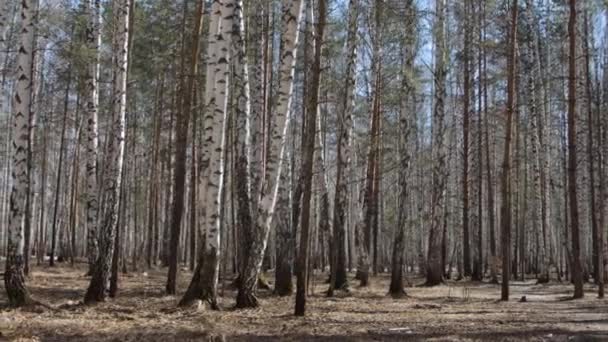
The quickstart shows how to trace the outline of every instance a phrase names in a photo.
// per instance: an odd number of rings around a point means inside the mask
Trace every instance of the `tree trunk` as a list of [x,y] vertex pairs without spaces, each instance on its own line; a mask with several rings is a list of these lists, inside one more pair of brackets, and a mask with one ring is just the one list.
[[483,240],[483,165],[483,150],[482,109],[483,105],[482,98],[482,84],[481,80],[482,64],[482,53],[481,49],[482,33],[482,24],[481,5],[477,12],[473,3],[471,3],[472,11],[473,15],[478,18],[478,39],[479,43],[478,56],[478,67],[479,79],[477,83],[477,99],[478,103],[477,114],[477,129],[476,133],[477,139],[476,163],[477,179],[477,226],[478,230],[476,242],[477,255],[474,262],[473,279],[479,281],[483,281],[484,273]]
[[72,78],[72,69],[70,65],[69,69],[64,98],[63,118],[62,123],[61,137],[59,151],[59,158],[56,176],[55,197],[55,201],[51,233],[52,234],[51,241],[50,263],[49,264],[51,267],[55,265],[55,257],[57,241],[57,221],[58,209],[60,205],[61,184],[61,177],[63,173],[63,164],[65,145],[69,105],[69,95]]
[[441,258],[441,243],[442,211],[445,207],[446,170],[445,133],[445,112],[444,103],[446,95],[445,84],[447,71],[445,65],[447,57],[444,33],[445,29],[445,0],[436,0],[436,20],[434,25],[435,53],[434,89],[435,99],[432,121],[433,132],[432,157],[432,176],[433,184],[431,198],[431,218],[428,241],[428,257],[426,271],[426,286],[433,286],[443,282],[443,272]]
[[146,259],[148,268],[151,268],[153,264],[156,265],[158,253],[158,236],[157,217],[159,177],[158,176],[158,166],[160,155],[160,136],[161,132],[163,107],[164,83],[164,74],[159,79],[157,86],[157,102],[155,110],[155,115],[153,127],[154,135],[152,145],[153,152],[152,161],[150,168],[148,215],[148,230],[147,253]]
[[101,223],[101,229],[99,237],[99,253],[94,266],[92,277],[84,298],[85,304],[92,304],[105,300],[107,295],[111,264],[114,251],[114,241],[116,233],[122,176],[122,169],[124,153],[125,124],[128,53],[130,0],[115,0],[115,20],[117,28],[114,44],[114,55],[113,114],[112,128],[108,137],[108,146],[103,185],[103,196],[107,201]]
[[515,77],[516,63],[517,28],[518,10],[518,1],[514,0],[511,6],[511,20],[509,32],[509,41],[507,93],[506,126],[506,134],[502,166],[501,185],[501,211],[500,215],[502,260],[502,277],[501,300],[505,301],[509,301],[509,289],[511,254],[511,185],[511,147],[513,124],[513,114],[515,109],[516,83]]
[[86,0],[84,5],[86,12],[86,48],[90,51],[92,57],[85,71],[86,107],[87,150],[86,169],[86,188],[87,242],[87,256],[89,264],[89,269],[88,273],[92,275],[93,271],[93,266],[98,255],[98,239],[99,201],[97,196],[99,191],[97,179],[98,175],[98,109],[99,101],[98,82],[100,71],[100,66],[99,47],[101,42],[100,25],[101,7],[100,0],[94,0],[92,4],[90,0]]
[[302,167],[303,192],[302,205],[302,217],[300,235],[300,242],[297,261],[297,268],[296,272],[297,280],[295,310],[295,316],[304,316],[306,309],[307,285],[309,266],[310,213],[311,201],[315,143],[317,123],[319,91],[321,72],[321,53],[323,46],[324,31],[327,12],[325,0],[318,0],[318,15],[314,33],[315,39],[314,60],[311,70],[312,76],[310,81],[307,102],[306,118],[305,143],[302,147],[303,156]]
[[[487,209],[489,225],[490,252],[491,258],[490,264],[491,280],[492,283],[498,283],[497,273],[498,263],[498,259],[496,251],[496,239],[495,196],[494,183],[492,175],[492,169],[493,169],[490,156],[490,130],[488,106],[488,88],[487,65],[487,56],[484,43],[482,44],[483,62],[483,81],[484,115],[485,152],[486,165]],[[485,24],[485,6],[484,4],[483,13],[483,21]],[[483,40],[485,41],[486,32],[484,28],[483,35]]]
[[287,296],[293,294],[293,282],[292,278],[293,272],[293,264],[295,257],[296,244],[294,227],[290,219],[289,202],[291,183],[287,176],[287,172],[282,172],[279,191],[279,198],[276,209],[276,219],[274,224],[276,231],[276,256],[277,262],[275,274],[275,283],[274,292],[280,296]]
[[201,186],[201,205],[205,210],[201,218],[201,225],[205,231],[205,241],[201,248],[199,260],[190,284],[179,305],[186,306],[193,304],[197,300],[202,300],[210,304],[211,308],[217,309],[217,288],[219,272],[221,207],[224,178],[226,122],[227,113],[229,81],[228,77],[231,63],[230,43],[232,39],[233,23],[242,11],[241,1],[227,0],[222,3],[216,2],[212,3],[208,50],[208,56],[205,92],[206,105],[203,122],[207,134],[203,146],[201,163],[203,178]]
[[403,65],[401,75],[401,87],[400,91],[401,97],[399,112],[399,154],[400,158],[398,207],[399,208],[397,227],[393,244],[392,259],[391,265],[392,269],[389,291],[390,295],[397,298],[406,295],[403,280],[403,270],[405,266],[405,260],[404,256],[406,244],[405,237],[408,218],[406,209],[409,205],[408,181],[411,175],[410,165],[411,157],[409,150],[411,143],[412,120],[415,107],[411,101],[411,93],[414,89],[413,70],[413,65],[416,54],[416,39],[414,35],[416,24],[416,8],[413,0],[407,0],[405,10],[407,18],[404,35],[402,42]]
[[[186,168],[186,163],[188,128],[189,120],[191,113],[193,90],[198,67],[198,57],[200,50],[200,37],[202,29],[202,22],[204,5],[202,0],[197,2],[193,32],[191,40],[187,50],[191,52],[189,70],[187,80],[185,85],[182,84],[183,98],[183,103],[178,103],[179,110],[177,116],[176,128],[177,132],[176,140],[175,161],[175,166],[173,182],[174,191],[171,221],[169,260],[169,267],[166,288],[167,294],[175,295],[176,291],[176,281],[178,266],[178,252],[182,218],[184,211]],[[187,77],[182,75],[182,79]]]
[[48,142],[47,134],[47,130],[42,130],[43,134],[42,141],[42,149],[43,147],[42,156],[41,175],[40,198],[40,217],[38,231],[38,244],[36,252],[37,261],[37,265],[41,265],[44,259],[44,256],[46,252],[46,202],[47,174],[48,170],[47,165],[48,151],[47,140]]
[[[251,158],[251,125],[249,76],[248,71],[248,62],[245,43],[244,18],[241,12],[239,12],[234,23],[233,38],[234,71],[233,78],[235,83],[234,87],[236,104],[236,129],[234,142],[235,158],[235,174],[236,196],[238,202],[237,209],[237,215],[239,238],[239,283],[242,279],[240,275],[244,273],[248,261],[252,239],[253,225],[252,207],[256,204],[252,205],[251,186],[251,170],[250,166]],[[237,305],[244,300],[237,298]],[[255,104],[259,111],[259,102]]]
[[469,199],[469,146],[470,124],[470,112],[469,108],[470,96],[470,60],[469,55],[470,43],[469,3],[465,0],[463,5],[465,18],[464,29],[464,33],[463,62],[464,66],[463,75],[464,80],[463,89],[463,158],[462,194],[463,214],[463,252],[464,274],[465,278],[472,275],[471,266],[469,227],[469,210],[470,206]]
[[[120,261],[124,256],[123,250],[124,246],[122,242],[122,237],[126,232],[126,205],[127,207],[126,198],[127,198],[126,194],[127,180],[123,179],[120,188],[120,195],[119,210],[115,237],[114,242],[114,251],[111,263],[111,271],[109,289],[109,298],[115,298],[118,291],[119,265]],[[123,162],[121,174],[125,176],[129,174],[125,163]],[[128,160],[128,155],[124,158]]]
[[23,221],[25,213],[25,202],[27,187],[27,148],[29,131],[28,118],[30,111],[32,84],[31,74],[34,43],[35,16],[36,0],[21,0],[21,20],[19,53],[17,57],[17,70],[13,111],[12,155],[13,169],[12,175],[13,183],[10,198],[10,206],[9,221],[7,233],[7,254],[4,277],[5,288],[10,306],[17,307],[29,304],[31,300],[29,292],[26,287],[24,273],[24,232]]
[[344,77],[346,81],[344,85],[341,107],[339,113],[339,126],[337,148],[337,162],[333,225],[334,231],[332,247],[333,251],[332,280],[328,293],[332,295],[334,289],[348,289],[348,284],[346,268],[346,228],[348,201],[348,183],[346,178],[351,156],[350,142],[353,122],[352,115],[354,104],[354,95],[356,84],[357,42],[357,27],[359,8],[359,0],[349,0],[348,29],[346,51],[346,68]]
[[302,0],[294,0],[284,3],[281,20],[282,22],[281,49],[279,71],[279,83],[276,104],[276,110],[270,123],[270,139],[264,174],[260,193],[254,195],[259,197],[257,215],[250,252],[245,271],[241,276],[238,298],[242,299],[236,306],[243,307],[258,307],[258,302],[255,293],[271,226],[276,203],[285,147],[285,140],[289,119],[289,110],[292,99],[293,87],[293,80],[296,58],[303,4]]
[[570,12],[568,25],[569,45],[569,71],[568,94],[568,117],[567,121],[568,127],[568,196],[570,203],[570,214],[572,253],[571,267],[572,269],[572,281],[575,287],[574,294],[574,298],[582,298],[584,295],[583,288],[582,269],[580,255],[579,211],[577,193],[577,154],[576,147],[577,143],[576,120],[576,60],[576,0],[569,0]]
[[584,38],[583,45],[585,82],[585,90],[587,117],[587,152],[589,185],[589,197],[590,213],[592,233],[592,254],[593,276],[595,283],[599,285],[599,277],[601,261],[600,252],[602,246],[602,242],[599,238],[600,230],[598,212],[598,208],[596,200],[596,184],[595,180],[596,174],[594,150],[595,142],[594,144],[593,107],[592,89],[589,43],[589,27],[587,10],[585,10],[583,19],[584,21],[583,26]]

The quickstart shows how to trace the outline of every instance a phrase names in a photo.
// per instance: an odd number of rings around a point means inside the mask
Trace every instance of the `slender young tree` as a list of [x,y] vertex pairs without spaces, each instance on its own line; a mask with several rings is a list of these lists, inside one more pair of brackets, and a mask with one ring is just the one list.
[[244,18],[242,11],[237,11],[235,15],[233,38],[234,72],[233,74],[235,98],[236,103],[235,110],[236,119],[235,124],[234,146],[235,154],[235,176],[236,194],[232,194],[237,198],[237,214],[238,230],[240,234],[240,255],[239,274],[244,273],[248,258],[253,220],[251,197],[251,172],[250,168],[251,154],[251,111],[248,66],[248,62],[245,43]]
[[[293,292],[293,267],[296,251],[296,236],[293,225],[291,224],[290,199],[292,186],[292,179],[295,177],[290,177],[291,172],[282,172],[279,191],[279,198],[276,209],[276,218],[273,224],[276,231],[276,238],[275,243],[277,244],[276,253],[276,262],[274,294],[281,296],[290,296]],[[288,156],[285,160],[289,160],[293,157]]]
[[379,160],[381,129],[381,98],[382,94],[381,87],[382,46],[381,41],[382,19],[382,12],[383,6],[382,2],[375,2],[373,7],[373,22],[371,30],[373,51],[371,58],[371,86],[373,90],[370,95],[370,121],[369,144],[367,154],[367,162],[364,187],[361,200],[362,204],[361,217],[355,228],[356,232],[357,260],[357,277],[360,281],[360,286],[369,286],[369,275],[373,246],[377,236],[376,225],[378,213],[378,204],[377,199],[379,179]]
[[10,208],[7,235],[7,254],[4,277],[4,282],[10,306],[19,307],[31,303],[30,295],[25,283],[24,268],[24,227],[25,203],[28,179],[27,160],[27,148],[29,132],[28,118],[30,114],[31,92],[33,88],[32,77],[35,19],[36,0],[22,0],[20,10],[21,22],[17,60],[15,93],[13,97],[12,160],[13,168],[12,177],[13,183],[10,195]]
[[553,251],[551,246],[550,229],[551,228],[550,221],[549,205],[550,201],[549,194],[549,157],[550,153],[548,145],[548,109],[547,88],[540,50],[541,46],[538,21],[534,12],[534,2],[530,0],[526,0],[526,11],[530,25],[529,29],[533,59],[534,71],[529,75],[534,78],[533,83],[533,91],[529,92],[532,98],[536,98],[535,118],[532,119],[532,123],[537,127],[533,133],[538,142],[539,147],[537,151],[538,156],[534,161],[534,166],[538,169],[536,177],[538,177],[540,183],[538,187],[540,202],[540,223],[542,234],[542,256],[543,260],[542,267],[543,274],[540,280],[549,282],[551,273],[550,269],[554,259]]
[[241,280],[237,297],[237,307],[255,307],[259,305],[255,293],[258,279],[263,261],[276,204],[280,178],[282,170],[286,136],[293,91],[293,83],[297,49],[300,32],[300,24],[303,11],[303,0],[283,0],[281,21],[282,25],[280,58],[279,65],[279,80],[275,111],[269,124],[269,131],[270,139],[266,159],[266,164],[260,193],[253,196],[259,196],[257,214],[252,240],[250,252],[244,272],[241,276]]
[[8,0],[0,0],[0,41],[2,48],[6,48],[6,45],[8,45],[7,38],[7,33],[9,29],[9,23],[10,5],[9,7],[10,1]]
[[[67,69],[67,81],[63,101],[63,110],[59,151],[59,160],[57,165],[54,206],[51,233],[51,249],[50,253],[49,266],[55,266],[55,261],[57,242],[57,230],[60,201],[60,197],[62,185],[62,180],[64,164],[64,160],[66,152],[66,137],[68,122],[70,92],[72,81],[72,65],[70,62]],[[59,240],[60,245],[63,242],[62,237],[63,230],[59,226],[60,232]],[[62,255],[60,254],[58,259],[62,259]],[[74,46],[70,46],[71,51]]]
[[180,301],[179,306],[188,306],[198,299],[208,303],[212,309],[217,309],[217,289],[220,260],[220,225],[222,196],[224,181],[226,126],[230,69],[232,54],[230,50],[235,13],[242,11],[242,1],[227,0],[222,2],[214,1],[212,5],[208,47],[208,59],[206,70],[205,100],[206,104],[203,119],[206,137],[203,145],[201,159],[202,170],[201,195],[201,205],[206,209],[201,218],[202,234],[204,234],[204,242],[200,248],[198,262],[188,289]]
[[114,41],[114,47],[113,68],[114,76],[112,104],[113,115],[112,128],[109,134],[103,184],[103,197],[106,202],[103,214],[100,223],[99,242],[99,252],[93,270],[92,276],[84,298],[85,304],[92,304],[106,300],[108,294],[112,260],[114,251],[114,242],[116,234],[119,212],[120,192],[122,181],[123,162],[125,143],[125,122],[127,91],[127,76],[128,56],[130,0],[115,0],[114,6],[116,27]]
[[584,298],[583,286],[582,267],[580,257],[579,213],[577,191],[577,140],[576,123],[577,119],[576,108],[577,72],[576,65],[576,31],[577,7],[576,0],[569,0],[569,7],[570,11],[568,25],[569,47],[569,57],[568,102],[567,130],[568,142],[568,193],[571,231],[571,269],[572,281],[574,285],[574,298]]
[[159,181],[159,169],[160,149],[161,127],[162,126],[161,119],[163,111],[164,81],[164,75],[161,75],[156,85],[157,91],[157,96],[155,106],[155,112],[152,127],[154,131],[152,145],[152,157],[149,175],[149,184],[148,222],[147,253],[146,260],[148,268],[151,268],[153,264],[156,265],[158,253],[158,203],[159,197],[158,193]]
[[584,37],[582,42],[584,58],[585,96],[585,102],[587,114],[587,144],[586,149],[588,166],[589,192],[589,197],[590,213],[592,232],[592,252],[593,278],[598,287],[603,287],[603,280],[599,277],[601,264],[599,254],[602,247],[602,241],[599,237],[601,230],[599,223],[598,210],[596,192],[596,159],[594,154],[595,150],[595,130],[593,124],[594,114],[592,89],[590,52],[589,45],[590,35],[589,33],[588,10],[585,8],[583,18],[583,29]]
[[[177,120],[176,124],[177,128],[175,158],[175,169],[173,175],[173,180],[174,192],[170,224],[171,222],[169,260],[169,267],[166,288],[167,294],[176,294],[176,281],[178,266],[178,253],[181,227],[184,210],[186,177],[186,166],[188,127],[192,109],[192,102],[196,78],[192,75],[197,75],[200,49],[200,37],[202,30],[202,25],[204,6],[203,0],[199,0],[196,4],[194,26],[190,42],[184,52],[185,53],[190,52],[188,76],[181,74],[184,84],[182,85],[183,93],[183,99],[177,115]],[[196,143],[192,140],[192,144]]]
[[400,91],[401,97],[399,112],[399,162],[400,160],[398,205],[400,209],[398,215],[398,225],[394,240],[391,264],[392,268],[389,292],[392,296],[397,298],[405,295],[403,279],[405,244],[405,236],[408,217],[407,217],[410,195],[408,182],[411,176],[411,154],[410,150],[413,121],[414,106],[411,100],[414,87],[412,79],[416,40],[414,33],[416,25],[416,10],[413,0],[407,0],[405,6],[405,13],[406,17],[404,37],[402,41],[402,54],[403,64],[401,74],[401,87]]
[[100,60],[99,47],[101,42],[100,25],[100,14],[101,16],[100,0],[85,0],[84,5],[86,24],[86,29],[85,33],[86,43],[90,58],[85,73],[85,85],[86,130],[87,138],[86,147],[87,152],[86,159],[86,206],[87,228],[87,254],[89,265],[89,274],[92,274],[94,264],[98,254],[98,243],[97,239],[98,233],[98,213],[99,209],[98,192],[99,191],[97,182],[98,174],[98,110],[99,100],[98,85],[100,70]]
[[512,220],[511,213],[511,146],[513,126],[513,118],[515,107],[516,85],[515,73],[516,68],[517,30],[518,8],[518,1],[514,0],[511,4],[511,20],[509,28],[509,43],[507,61],[508,66],[507,77],[506,132],[505,142],[502,166],[501,185],[501,205],[500,209],[501,217],[500,221],[501,233],[502,267],[501,301],[509,301],[509,284],[511,269],[511,224]]
[[[35,204],[35,198],[34,187],[35,181],[33,177],[35,172],[33,160],[34,156],[35,144],[36,114],[38,110],[36,103],[38,102],[39,90],[41,89],[40,80],[43,71],[41,66],[44,64],[44,58],[37,57],[38,23],[39,2],[35,2],[34,17],[34,44],[32,60],[32,69],[31,80],[33,89],[31,93],[30,106],[28,117],[28,133],[27,156],[27,177],[28,181],[26,189],[26,200],[24,218],[24,271],[26,276],[29,275],[30,267],[32,223],[34,213],[33,208]],[[0,99],[0,108],[3,103]]]
[[488,105],[488,87],[487,64],[487,57],[486,48],[484,42],[486,38],[486,32],[485,28],[486,20],[486,13],[485,2],[483,2],[482,17],[483,28],[482,37],[482,43],[480,47],[482,51],[482,59],[483,75],[481,80],[483,88],[482,91],[483,102],[485,151],[486,181],[486,187],[487,209],[489,234],[490,264],[491,282],[496,284],[498,283],[497,272],[498,265],[497,264],[496,237],[495,236],[496,232],[495,195],[495,188],[493,178],[493,169],[491,160],[490,143],[490,129]]
[[[11,12],[10,8],[11,9],[10,5],[11,1],[7,0],[0,0],[0,51],[4,50],[8,51],[8,47],[9,43],[8,39],[9,37],[8,33],[10,28],[9,16]],[[6,84],[5,79],[6,72],[2,71],[1,78],[2,82],[0,85],[3,88],[0,88],[3,92],[3,95],[0,95],[0,111],[4,110],[5,104],[5,90],[4,88]],[[6,52],[3,61],[8,58],[8,52]]]
[[333,295],[333,289],[348,289],[346,266],[346,226],[348,203],[348,183],[346,178],[351,156],[350,144],[353,121],[352,116],[356,83],[356,75],[358,23],[359,0],[349,0],[348,29],[345,55],[347,59],[344,77],[346,81],[343,90],[342,101],[339,112],[339,121],[337,149],[337,163],[333,226],[334,230],[332,246],[333,251],[331,282],[328,294]]
[[464,274],[465,277],[471,276],[471,253],[469,231],[469,211],[470,207],[469,194],[469,149],[470,145],[469,141],[470,131],[470,92],[471,88],[470,75],[470,44],[471,30],[469,22],[470,17],[468,0],[464,0],[464,29],[463,66],[463,143],[462,147],[463,151],[462,155],[463,161],[462,187],[463,243],[463,252]]
[[446,90],[445,86],[446,74],[446,61],[447,57],[445,35],[445,0],[436,0],[434,31],[435,48],[434,105],[432,121],[432,134],[433,138],[432,149],[432,176],[433,182],[431,198],[431,222],[428,239],[429,243],[426,276],[426,285],[430,286],[437,285],[443,282],[443,269],[441,254],[441,244],[442,210],[445,206],[446,169],[445,132],[445,104]]
[[302,218],[301,222],[300,241],[297,262],[297,280],[295,310],[295,316],[304,316],[306,309],[307,284],[309,267],[310,214],[312,190],[312,185],[314,161],[314,155],[319,99],[319,90],[321,74],[321,53],[323,46],[323,40],[326,21],[326,0],[318,0],[318,14],[314,32],[314,58],[311,73],[307,103],[305,141],[304,139],[302,172],[303,180]]

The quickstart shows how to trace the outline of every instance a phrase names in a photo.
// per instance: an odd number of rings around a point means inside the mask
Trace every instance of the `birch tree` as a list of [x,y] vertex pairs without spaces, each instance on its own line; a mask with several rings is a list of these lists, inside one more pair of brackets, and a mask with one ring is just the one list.
[[31,93],[33,88],[32,79],[33,54],[34,42],[36,0],[22,0],[20,9],[21,23],[19,38],[19,48],[17,58],[16,83],[15,92],[13,97],[12,158],[13,169],[12,176],[13,183],[10,195],[10,207],[7,237],[7,254],[4,277],[4,282],[10,306],[17,307],[29,304],[31,300],[29,292],[26,286],[24,274],[24,217],[28,182],[27,157],[29,130],[29,120],[31,100]]
[[337,165],[334,207],[333,227],[334,231],[332,245],[333,253],[331,282],[329,292],[330,296],[334,289],[348,289],[348,283],[346,269],[346,231],[345,227],[347,218],[348,200],[348,183],[346,178],[351,156],[350,142],[353,123],[352,114],[354,106],[356,81],[357,48],[359,0],[349,0],[347,41],[345,49],[346,65],[344,78],[345,82],[338,117]]
[[2,48],[6,48],[7,43],[7,33],[9,29],[9,23],[10,5],[9,7],[10,1],[8,0],[0,0],[0,41]]
[[300,235],[300,241],[297,262],[297,281],[295,307],[295,316],[304,316],[306,309],[307,283],[308,277],[309,259],[310,213],[312,190],[312,186],[314,163],[314,154],[315,146],[318,110],[319,89],[321,73],[321,55],[327,11],[325,0],[318,0],[318,13],[314,28],[314,59],[311,68],[311,78],[310,82],[307,102],[305,134],[302,147],[303,151],[302,172],[303,180],[302,215]]
[[470,132],[470,91],[471,87],[470,76],[470,52],[471,26],[469,22],[470,18],[469,5],[469,1],[465,0],[463,4],[464,8],[464,29],[463,64],[463,122],[463,153],[462,151],[463,158],[462,193],[462,211],[463,217],[462,221],[463,237],[463,251],[464,277],[471,276],[471,253],[469,231],[469,211],[470,207],[469,192],[469,150],[470,146],[469,142]]
[[[4,50],[8,50],[8,32],[10,27],[9,23],[10,7],[10,0],[0,0],[0,51]],[[2,88],[2,94],[0,94],[0,112],[4,111],[5,101],[5,92]],[[5,71],[2,71],[2,75],[1,79],[4,80],[4,75]],[[5,85],[3,81],[0,86],[4,87]],[[1,61],[4,62],[4,60]]]
[[514,0],[511,5],[511,20],[509,28],[509,42],[507,62],[508,67],[507,82],[506,126],[506,134],[502,166],[501,185],[501,199],[500,216],[502,263],[501,301],[509,301],[509,284],[511,269],[511,224],[512,220],[511,207],[511,159],[513,123],[516,89],[515,71],[516,67],[517,31],[518,7],[518,1]]
[[402,41],[402,56],[403,64],[401,72],[401,100],[399,104],[399,163],[400,167],[399,174],[399,186],[398,201],[400,210],[398,214],[397,229],[393,243],[391,280],[389,290],[390,295],[397,298],[405,295],[403,283],[403,277],[406,230],[408,219],[407,215],[409,203],[409,183],[411,175],[410,165],[411,161],[411,154],[409,150],[411,145],[411,133],[415,123],[414,116],[415,105],[412,101],[412,93],[415,89],[413,82],[416,39],[414,33],[416,25],[416,8],[413,0],[407,0],[405,7],[406,20],[404,34]]
[[[237,210],[238,230],[240,234],[240,258],[239,273],[242,274],[248,259],[253,219],[252,215],[251,178],[250,164],[251,160],[251,111],[248,66],[247,56],[245,47],[244,22],[242,11],[236,11],[235,16],[232,45],[234,70],[233,78],[236,104],[235,109],[236,122],[235,126],[236,130],[234,139],[235,147],[235,170],[236,194],[238,206]],[[256,108],[256,115],[261,116],[259,98],[254,101]],[[258,89],[255,93],[256,97],[261,94]],[[261,122],[261,117],[256,118]],[[260,150],[260,145],[255,148]],[[258,68],[253,72],[258,72]]]
[[127,76],[128,56],[130,0],[115,0],[114,6],[116,30],[115,28],[113,67],[114,77],[112,99],[112,106],[113,116],[112,127],[109,133],[102,192],[102,196],[105,200],[105,209],[100,222],[99,249],[93,270],[92,277],[83,301],[88,304],[104,301],[108,295],[111,266],[114,250],[114,242],[117,228],[125,144],[125,124],[127,89]]
[[567,132],[568,148],[568,196],[570,203],[569,211],[570,215],[572,256],[572,281],[574,284],[574,298],[582,298],[584,295],[583,289],[582,268],[580,257],[579,207],[578,209],[577,183],[577,141],[576,120],[577,116],[576,109],[576,88],[577,84],[576,53],[577,49],[576,34],[577,25],[576,23],[577,15],[576,0],[569,0],[569,7],[570,11],[568,25],[569,48],[568,103],[568,111],[567,120],[568,128]]
[[[188,44],[188,48],[183,50],[190,52],[189,61],[189,76],[181,75],[182,79],[185,79],[185,85],[182,85],[183,93],[182,103],[178,103],[179,109],[176,122],[177,128],[175,159],[175,169],[173,174],[174,194],[171,215],[171,229],[169,259],[169,268],[166,287],[167,294],[175,294],[176,290],[176,281],[178,265],[178,254],[179,242],[182,219],[184,212],[186,169],[187,141],[189,120],[191,115],[193,95],[195,83],[195,76],[198,72],[198,64],[200,48],[200,37],[202,29],[202,25],[204,6],[203,0],[199,0],[196,6],[194,26],[190,43]],[[191,144],[196,144],[193,140]]]
[[434,91],[434,107],[432,117],[432,171],[431,208],[431,218],[429,235],[426,285],[432,286],[443,282],[443,269],[441,254],[441,236],[442,210],[445,204],[446,170],[445,131],[445,103],[446,91],[445,87],[446,73],[446,61],[447,57],[445,35],[445,0],[436,0],[435,5],[436,17],[434,27],[435,52]]
[[87,230],[87,250],[89,265],[89,273],[92,274],[93,266],[98,255],[98,245],[97,241],[98,231],[98,216],[99,208],[97,176],[98,178],[98,108],[99,102],[98,83],[100,71],[100,64],[99,47],[101,42],[100,25],[100,0],[86,0],[84,5],[86,22],[86,44],[89,59],[85,74],[85,84],[86,94],[85,104],[87,120],[86,121],[86,131],[87,137],[86,148],[87,152],[86,161],[86,204]]
[[199,300],[207,302],[212,309],[217,309],[217,288],[219,272],[220,240],[220,211],[224,180],[226,128],[230,69],[232,55],[230,50],[232,40],[233,24],[236,13],[242,12],[242,2],[238,0],[217,0],[212,3],[208,43],[208,61],[206,67],[205,102],[205,112],[203,118],[203,124],[205,128],[205,138],[201,152],[202,178],[200,186],[201,205],[205,210],[201,218],[202,236],[204,233],[204,241],[199,252],[199,258],[190,284],[186,292],[180,301],[179,306],[188,306]]
[[282,5],[282,12],[281,21],[282,25],[278,88],[276,104],[270,125],[270,138],[265,170],[260,193],[254,195],[258,197],[258,206],[256,220],[249,257],[244,272],[241,276],[241,281],[237,297],[237,307],[257,307],[258,303],[255,293],[257,285],[257,281],[261,268],[276,205],[280,177],[284,161],[285,141],[289,120],[289,112],[292,100],[293,86],[298,39],[300,34],[300,24],[303,11],[303,0],[283,0]]

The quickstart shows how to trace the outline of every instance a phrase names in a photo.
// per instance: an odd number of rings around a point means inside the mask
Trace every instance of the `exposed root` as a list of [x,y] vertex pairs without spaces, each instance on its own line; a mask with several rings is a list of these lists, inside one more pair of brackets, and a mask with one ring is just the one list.
[[408,296],[405,290],[403,289],[399,290],[401,291],[395,292],[389,292],[388,295],[394,299],[402,299],[408,297]]
[[244,293],[240,291],[237,295],[235,308],[240,309],[246,309],[255,308],[259,307],[259,302],[257,298],[254,294],[250,293]]

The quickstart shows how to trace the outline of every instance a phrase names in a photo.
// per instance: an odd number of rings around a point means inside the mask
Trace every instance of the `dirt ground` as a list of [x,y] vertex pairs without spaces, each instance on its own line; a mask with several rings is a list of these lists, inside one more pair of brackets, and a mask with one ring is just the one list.
[[[381,275],[372,279],[372,287],[358,288],[355,281],[351,282],[351,294],[337,298],[325,298],[325,276],[318,275],[313,279],[314,291],[309,298],[306,318],[293,317],[293,297],[282,298],[271,295],[268,291],[260,291],[261,308],[253,310],[233,310],[235,292],[230,288],[227,280],[220,283],[221,311],[209,311],[201,308],[175,309],[178,297],[163,295],[166,270],[132,273],[122,276],[118,298],[93,307],[86,307],[79,304],[88,281],[83,264],[75,268],[60,266],[55,268],[35,267],[28,284],[34,298],[50,305],[53,309],[35,308],[12,310],[6,308],[7,299],[3,289],[0,293],[0,340],[37,341],[202,341],[286,341],[304,340],[325,341],[553,341],[608,341],[608,306],[606,300],[598,300],[592,285],[586,285],[585,300],[568,300],[573,288],[568,284],[536,285],[534,280],[512,283],[512,300],[508,303],[496,301],[500,295],[500,286],[485,283],[451,282],[434,288],[416,287],[407,288],[408,297],[396,300],[387,296],[388,275]],[[179,288],[184,291],[190,278],[189,272],[181,271]],[[422,279],[411,279],[413,284],[422,283]],[[522,296],[526,296],[527,302],[518,302]]]

